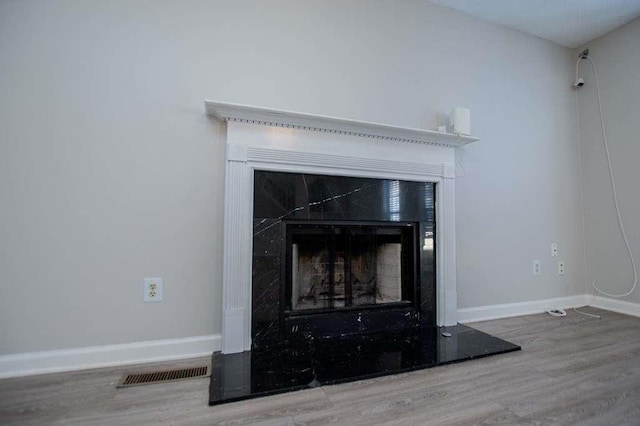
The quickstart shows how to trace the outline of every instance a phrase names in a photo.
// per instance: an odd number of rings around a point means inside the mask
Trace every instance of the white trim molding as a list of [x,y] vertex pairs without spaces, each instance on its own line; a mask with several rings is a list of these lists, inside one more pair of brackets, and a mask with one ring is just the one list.
[[474,137],[448,133],[376,123],[303,113],[208,100],[204,104],[207,114],[227,122],[232,121],[266,125],[274,127],[281,127],[370,138],[377,138],[391,141],[452,146],[461,146],[480,140]]
[[[222,336],[218,334],[201,336],[90,347],[4,355],[0,355],[0,379],[33,375],[157,362],[210,356],[213,352],[220,351]],[[543,313],[548,309],[568,309],[585,306],[589,306],[633,316],[640,317],[640,304],[592,295],[583,294],[572,296],[523,302],[457,309],[457,320],[461,323],[469,323]]]
[[107,367],[165,361],[210,356],[221,348],[221,338],[219,334],[183,338],[159,340],[100,346],[46,351],[4,355],[0,355],[0,379],[5,378]]
[[590,306],[606,310],[624,314],[633,316],[640,317],[640,304],[617,299],[608,298],[595,295],[587,295],[587,304]]
[[249,148],[245,161],[247,160],[259,163],[265,163],[311,167],[326,167],[329,165],[334,168],[368,171],[377,173],[381,172],[392,173],[396,173],[400,170],[407,175],[442,177],[456,177],[453,175],[445,175],[445,168],[443,164],[423,164],[411,162],[404,162],[372,159],[339,155],[322,154],[283,150],[258,148]]
[[579,295],[541,300],[475,307],[458,309],[458,321],[461,323],[467,323],[498,319],[543,313],[548,309],[569,309],[589,305],[589,301],[587,295]]
[[222,353],[236,353],[251,350],[251,295],[253,191],[253,175],[255,170],[265,170],[332,175],[406,180],[437,183],[436,263],[437,325],[456,325],[457,319],[455,226],[455,147],[478,140],[474,138],[394,126],[282,111],[210,101],[204,101],[207,114],[226,122],[226,146],[227,152],[225,194],[222,347]]
[[[437,195],[440,200],[436,218],[436,301],[437,325],[449,326],[457,324],[458,320],[457,310],[456,251],[455,206],[455,179],[451,177],[443,177],[437,188]],[[444,167],[443,172],[448,168]]]
[[640,304],[588,294],[582,294],[573,296],[522,302],[457,309],[459,323],[468,323],[536,314],[542,313],[549,309],[569,309],[586,306],[589,306],[632,316],[640,317]]

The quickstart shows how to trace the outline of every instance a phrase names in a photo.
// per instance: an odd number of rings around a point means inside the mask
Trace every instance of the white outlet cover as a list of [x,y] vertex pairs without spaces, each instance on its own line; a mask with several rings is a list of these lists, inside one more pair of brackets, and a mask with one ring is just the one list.
[[565,262],[561,260],[559,260],[557,266],[558,264],[558,274],[560,275],[564,275],[565,271]]
[[143,285],[143,301],[152,303],[157,302],[161,302],[163,299],[163,280],[160,276],[155,278],[145,278]]
[[533,267],[533,272],[532,270],[533,275],[540,275],[541,273],[541,264],[540,260],[534,260],[532,265]]
[[558,245],[554,243],[552,244],[551,245],[551,253],[552,257],[557,257],[558,255]]

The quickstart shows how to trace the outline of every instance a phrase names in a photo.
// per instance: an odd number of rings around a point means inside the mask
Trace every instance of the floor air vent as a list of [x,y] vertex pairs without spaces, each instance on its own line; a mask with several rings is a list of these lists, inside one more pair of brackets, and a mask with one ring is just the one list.
[[149,372],[143,373],[125,374],[116,387],[119,388],[151,384],[163,383],[182,380],[209,377],[211,373],[210,366],[201,366],[197,367]]

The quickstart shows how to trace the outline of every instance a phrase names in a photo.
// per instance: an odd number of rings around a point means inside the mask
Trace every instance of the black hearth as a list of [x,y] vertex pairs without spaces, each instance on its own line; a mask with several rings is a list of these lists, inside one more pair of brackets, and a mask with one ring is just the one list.
[[[380,331],[311,340],[291,341],[288,345],[275,348],[265,348],[234,354],[215,353],[213,357],[209,404],[214,405],[286,392],[365,379],[417,370],[520,350],[520,347],[464,325],[448,327],[421,327],[396,331]],[[442,336],[445,331],[450,337]]]

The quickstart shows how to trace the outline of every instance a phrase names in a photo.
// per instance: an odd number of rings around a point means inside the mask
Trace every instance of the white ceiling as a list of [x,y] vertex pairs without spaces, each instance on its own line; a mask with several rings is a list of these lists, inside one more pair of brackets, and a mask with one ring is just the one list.
[[432,3],[458,10],[479,18],[546,39],[567,47],[576,48],[640,16],[640,0],[427,0]]

